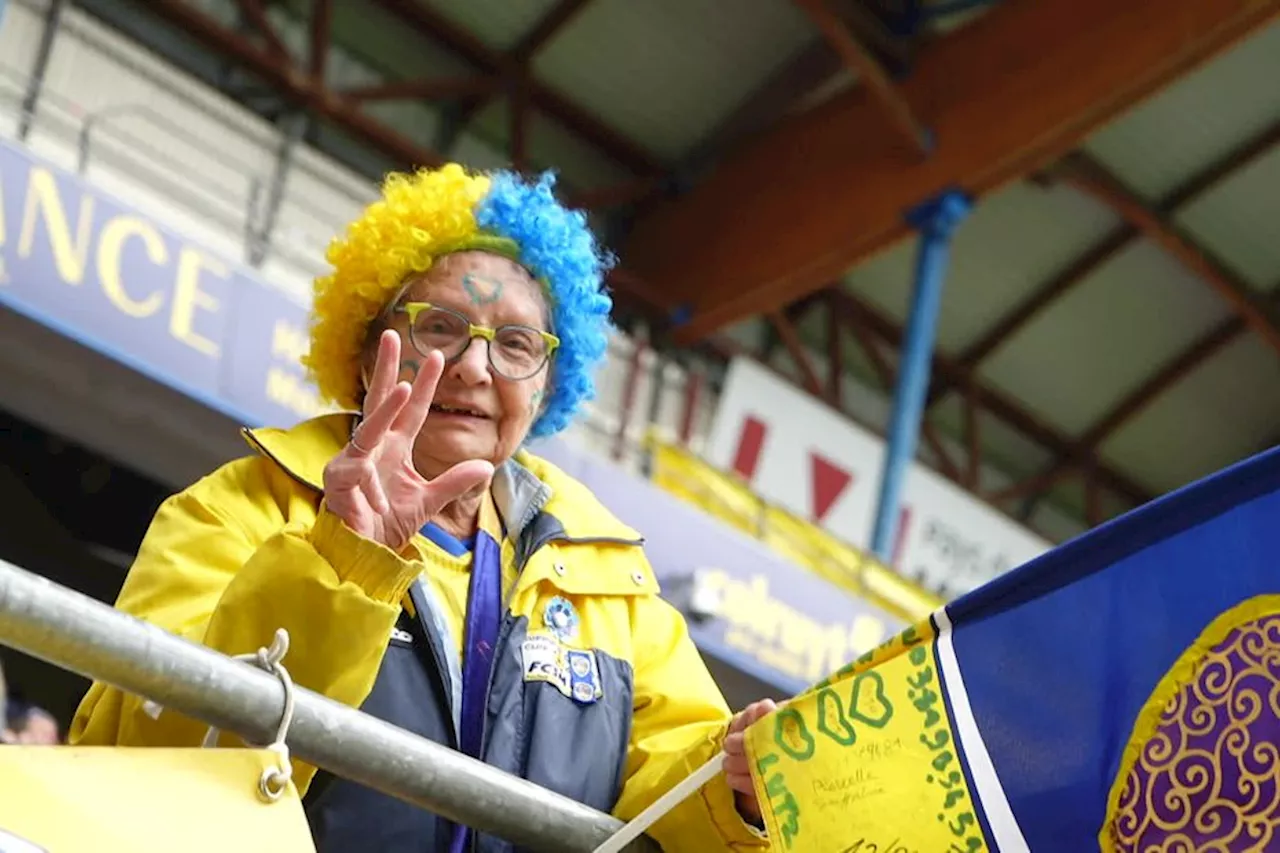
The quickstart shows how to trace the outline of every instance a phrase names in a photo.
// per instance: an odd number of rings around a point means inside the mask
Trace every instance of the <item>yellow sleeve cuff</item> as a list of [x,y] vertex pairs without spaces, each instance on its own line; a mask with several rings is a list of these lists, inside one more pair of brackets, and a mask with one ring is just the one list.
[[738,811],[733,790],[728,785],[723,775],[719,775],[702,788],[700,792],[712,823],[726,848],[733,850],[768,850],[769,846],[767,835],[746,822]]
[[[748,824],[738,810],[734,791],[729,786],[724,774],[719,773],[700,789],[699,793],[712,825],[726,848],[734,851],[763,850],[770,849],[767,833]],[[714,753],[722,750],[728,724],[714,736]]]
[[420,573],[421,567],[416,550],[412,545],[407,551],[409,558],[397,554],[385,546],[354,532],[335,514],[322,504],[315,523],[309,535],[310,543],[317,553],[330,564],[341,581],[358,585],[371,599],[392,605],[398,605]]

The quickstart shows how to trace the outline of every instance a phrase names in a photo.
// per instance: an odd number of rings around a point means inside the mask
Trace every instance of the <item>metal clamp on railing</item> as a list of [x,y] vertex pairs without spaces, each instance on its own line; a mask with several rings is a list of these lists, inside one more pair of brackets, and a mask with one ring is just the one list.
[[[41,577],[0,561],[0,643],[84,676],[109,683],[219,728],[235,732],[251,742],[266,743],[274,737],[281,719],[281,681],[275,676],[183,639]],[[287,740],[293,754],[324,769],[529,849],[552,851],[592,851],[623,826],[616,819],[303,688],[296,688],[294,713]],[[646,840],[626,849],[651,851],[657,848]]]

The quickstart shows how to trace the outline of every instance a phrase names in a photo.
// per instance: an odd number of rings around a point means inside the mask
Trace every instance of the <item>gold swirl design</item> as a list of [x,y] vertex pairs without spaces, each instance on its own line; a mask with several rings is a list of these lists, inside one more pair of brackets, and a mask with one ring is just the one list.
[[1251,598],[1217,618],[1160,682],[1139,715],[1108,800],[1107,820],[1099,834],[1101,849],[1107,853],[1233,853],[1280,849],[1280,688],[1280,595]]

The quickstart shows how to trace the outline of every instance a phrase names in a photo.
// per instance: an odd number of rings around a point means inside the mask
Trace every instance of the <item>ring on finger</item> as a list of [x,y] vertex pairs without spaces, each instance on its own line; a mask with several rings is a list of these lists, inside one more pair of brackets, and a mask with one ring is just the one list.
[[364,455],[370,455],[371,451],[363,447],[358,443],[354,434],[353,434],[349,440],[350,446],[359,452]]

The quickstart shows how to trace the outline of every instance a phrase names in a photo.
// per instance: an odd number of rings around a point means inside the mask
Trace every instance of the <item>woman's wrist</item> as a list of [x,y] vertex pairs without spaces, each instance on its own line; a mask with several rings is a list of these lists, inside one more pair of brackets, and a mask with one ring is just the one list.
[[309,537],[312,546],[321,557],[332,566],[339,580],[359,585],[371,598],[389,604],[398,604],[419,574],[411,545],[406,547],[407,555],[399,555],[387,547],[354,531],[322,502]]

